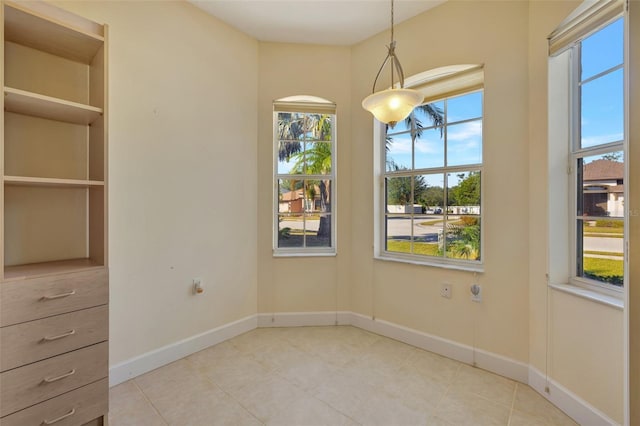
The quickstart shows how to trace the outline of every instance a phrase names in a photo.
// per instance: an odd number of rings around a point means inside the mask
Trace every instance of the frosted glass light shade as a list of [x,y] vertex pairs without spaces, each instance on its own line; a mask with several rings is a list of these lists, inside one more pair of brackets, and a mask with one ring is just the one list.
[[362,107],[374,115],[376,119],[383,123],[394,125],[398,122],[406,118],[412,111],[416,107],[424,100],[423,96],[418,90],[393,88],[373,93],[365,98],[362,102]]

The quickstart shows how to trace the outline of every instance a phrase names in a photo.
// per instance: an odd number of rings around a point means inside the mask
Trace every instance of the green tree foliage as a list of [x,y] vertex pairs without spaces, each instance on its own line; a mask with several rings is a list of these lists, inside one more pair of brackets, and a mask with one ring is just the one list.
[[[387,179],[387,204],[392,205],[411,205],[415,203],[414,200],[420,200],[427,189],[427,184],[423,176],[418,175],[413,178],[414,184],[414,197],[412,198],[412,177],[391,177]],[[396,171],[405,170],[405,169],[395,165]]]
[[416,198],[417,202],[425,207],[444,207],[444,192],[442,186],[429,186]]
[[620,162],[619,161],[622,157],[622,153],[620,152],[613,152],[609,153],[602,155],[602,159],[616,162]]
[[[289,174],[314,175],[331,173],[332,160],[331,143],[332,129],[331,125],[332,121],[330,115],[322,114],[278,113],[279,161],[294,161]],[[321,210],[324,214],[331,211],[331,180],[306,180],[306,186],[305,195],[312,205],[315,203],[316,186],[319,190]],[[321,215],[317,238],[329,238],[331,234],[330,226],[331,222],[329,215]]]
[[480,206],[480,172],[469,172],[468,176],[464,173],[458,174],[458,178],[461,179],[457,186],[450,189],[449,194],[448,205],[471,206]]

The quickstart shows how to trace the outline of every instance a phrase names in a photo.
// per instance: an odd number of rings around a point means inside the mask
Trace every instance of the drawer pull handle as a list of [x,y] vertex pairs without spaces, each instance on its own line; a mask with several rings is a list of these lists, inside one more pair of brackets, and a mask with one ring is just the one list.
[[76,329],[72,329],[68,331],[59,335],[53,336],[46,336],[42,338],[42,341],[52,341],[56,340],[73,335],[76,333]]
[[43,296],[42,299],[45,300],[53,300],[68,297],[76,294],[76,290],[72,290],[72,291],[55,295],[51,296]]
[[47,420],[45,419],[42,424],[47,425],[51,425],[71,416],[75,414],[75,408],[72,408],[69,412],[57,418],[51,420]]
[[44,382],[49,383],[50,383],[63,379],[72,375],[75,374],[76,370],[74,369],[72,369],[72,370],[66,373],[59,376],[53,377],[47,377],[43,379]]

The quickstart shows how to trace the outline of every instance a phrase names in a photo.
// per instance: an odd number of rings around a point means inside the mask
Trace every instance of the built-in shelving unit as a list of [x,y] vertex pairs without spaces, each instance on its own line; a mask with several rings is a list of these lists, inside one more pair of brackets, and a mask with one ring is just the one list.
[[[70,13],[43,1],[19,2],[0,0],[0,11],[4,28],[0,56],[4,61],[0,74],[0,85],[3,89],[0,144],[2,184],[0,188],[2,253],[0,257],[0,356],[14,361],[0,365],[0,422],[3,426],[43,424],[54,421],[70,425],[105,425],[108,408],[108,340],[107,175],[107,27]],[[72,375],[44,388],[31,380],[31,370],[45,371],[53,378],[68,366],[69,371],[87,371],[86,375]],[[65,337],[69,330],[78,330],[54,344],[43,342],[40,330]]]
[[77,124],[87,125],[93,123],[103,112],[101,108],[91,106],[26,91],[8,87],[4,87],[5,101],[5,110],[11,112],[54,120]]

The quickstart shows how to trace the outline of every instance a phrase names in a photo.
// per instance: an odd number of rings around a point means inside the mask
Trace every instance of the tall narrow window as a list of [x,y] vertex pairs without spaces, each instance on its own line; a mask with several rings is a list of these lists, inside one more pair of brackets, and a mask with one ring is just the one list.
[[278,101],[274,105],[274,180],[275,192],[274,254],[279,255],[318,255],[335,253],[335,223],[336,179],[335,175],[336,129],[335,105],[319,98],[304,98],[296,97]]
[[571,69],[573,94],[571,105],[572,116],[571,158],[573,174],[574,204],[572,215],[574,278],[592,283],[617,286],[622,286],[624,279],[624,187],[625,163],[624,45],[623,18],[618,18],[580,41],[572,49]]
[[483,92],[476,90],[418,106],[406,120],[392,128],[387,127],[381,147],[384,164],[382,210],[383,227],[380,256],[384,258],[432,263],[468,265],[479,264],[482,258],[481,241],[482,204],[481,188],[483,141],[482,134],[483,112]]

